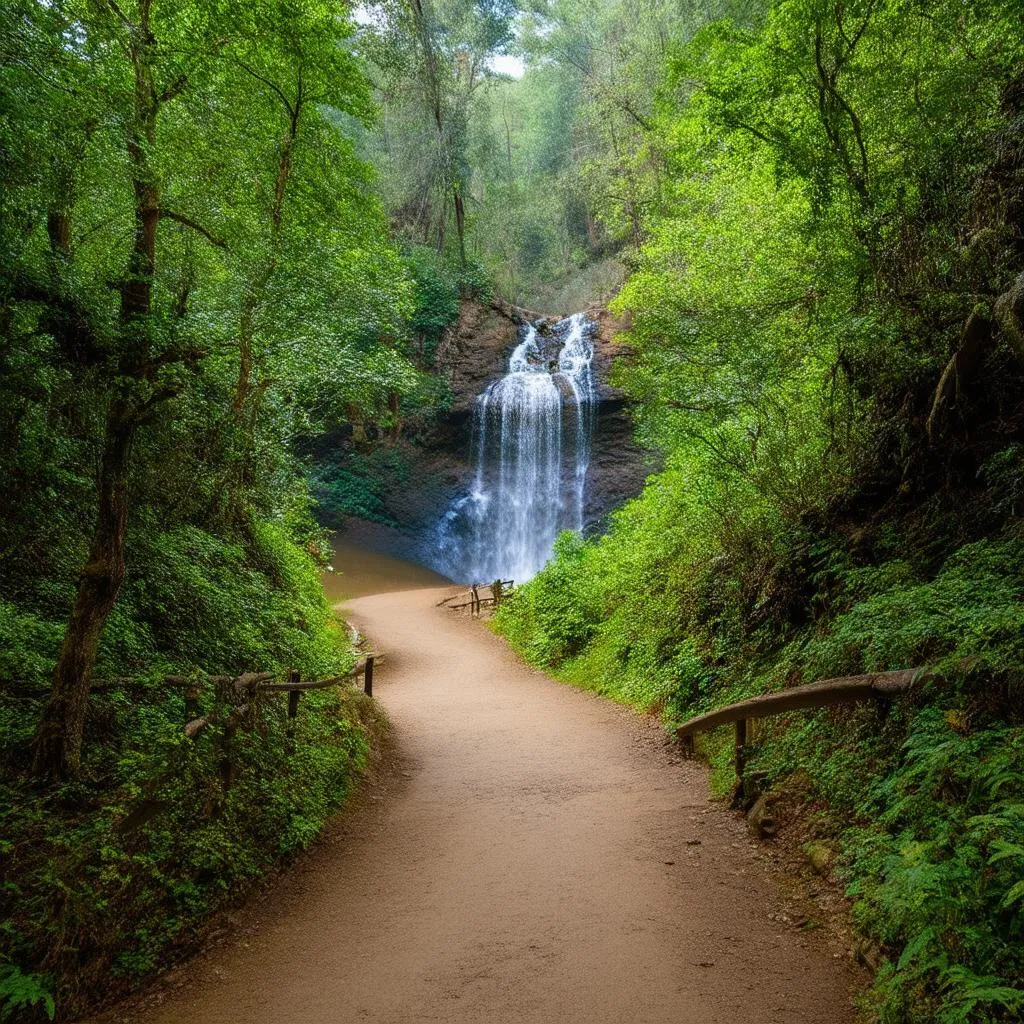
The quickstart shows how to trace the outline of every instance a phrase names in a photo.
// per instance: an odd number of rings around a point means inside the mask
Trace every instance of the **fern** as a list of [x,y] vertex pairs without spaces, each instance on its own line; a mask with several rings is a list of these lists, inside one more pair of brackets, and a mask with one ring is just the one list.
[[54,1020],[56,1009],[53,996],[43,985],[37,975],[25,974],[15,965],[9,963],[0,965],[0,1020],[6,1021],[14,1019],[16,1011],[30,1009],[40,1005],[49,1020]]

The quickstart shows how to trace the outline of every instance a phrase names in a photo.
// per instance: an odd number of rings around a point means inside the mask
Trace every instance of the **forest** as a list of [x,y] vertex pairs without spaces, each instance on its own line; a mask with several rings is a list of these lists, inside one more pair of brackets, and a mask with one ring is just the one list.
[[[612,382],[625,397],[652,471],[642,492],[591,532],[561,534],[550,563],[497,611],[493,625],[531,665],[674,725],[739,698],[857,672],[920,669],[923,686],[883,708],[856,706],[762,721],[750,743],[749,766],[793,813],[805,848],[840,878],[872,982],[859,1010],[881,1024],[989,1024],[1024,1016],[1024,17],[1015,0],[383,0],[2,0],[0,33],[0,1021],[73,1020],[138,988],[195,945],[197,928],[315,840],[377,754],[386,716],[369,697],[342,688],[307,694],[294,741],[281,704],[233,740],[230,786],[223,773],[224,693],[202,690],[214,728],[186,739],[186,694],[166,681],[260,673],[344,676],[358,655],[322,590],[332,512],[378,519],[381,480],[399,473],[393,444],[410,422],[425,432],[452,401],[436,352],[466,303],[499,301],[556,315],[607,306],[622,327]],[[732,786],[732,737],[720,730],[697,741],[720,797]],[[317,444],[359,425],[366,443],[342,471],[319,462]],[[125,828],[141,801],[155,812]]]

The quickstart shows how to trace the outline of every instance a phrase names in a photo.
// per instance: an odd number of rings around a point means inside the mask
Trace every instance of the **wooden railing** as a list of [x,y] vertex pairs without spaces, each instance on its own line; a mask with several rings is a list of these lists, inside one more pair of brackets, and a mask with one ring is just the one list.
[[[363,656],[346,675],[311,681],[301,681],[298,672],[291,672],[286,682],[275,682],[275,673],[249,673],[236,677],[206,677],[222,684],[228,683],[228,692],[247,697],[247,702],[235,707],[225,721],[225,727],[234,719],[242,719],[261,693],[288,693],[288,717],[292,722],[296,718],[299,700],[304,692],[341,685],[350,680],[355,680],[362,676],[364,693],[372,697],[373,666],[379,655],[373,653]],[[185,735],[192,739],[217,719],[211,714],[192,717],[184,727]],[[186,687],[186,714],[198,710],[198,698],[201,681],[184,680]],[[289,736],[293,735],[294,727],[289,725]]]
[[[235,768],[231,752],[232,740],[239,727],[246,724],[257,728],[257,707],[262,695],[284,693],[288,695],[286,737],[288,753],[294,752],[295,727],[300,699],[305,692],[337,686],[363,678],[363,692],[372,697],[374,665],[383,657],[378,653],[366,653],[347,674],[320,680],[301,681],[298,671],[290,672],[286,681],[277,681],[274,673],[246,673],[239,676],[203,676],[199,677],[167,676],[163,680],[168,686],[185,688],[185,721],[183,728],[186,738],[194,739],[211,726],[219,725],[222,729],[219,739],[218,770],[225,794],[235,782]],[[116,826],[121,835],[133,832],[165,809],[168,803],[158,798],[157,793],[174,775],[173,767],[147,783],[132,809]],[[231,705],[223,710],[200,715],[199,697],[203,686],[211,684],[219,690],[217,705]],[[98,682],[95,689],[102,690],[137,681],[133,679],[107,679]]]
[[[454,610],[469,608],[472,616],[478,616],[481,612],[483,606],[490,605],[496,608],[501,604],[503,600],[513,593],[514,583],[513,579],[505,580],[499,579],[490,584],[473,584],[468,591],[452,595],[439,602],[438,606],[444,606]],[[490,590],[490,596],[482,596],[481,592]],[[453,600],[461,603],[452,604]]]
[[930,668],[920,668],[842,677],[821,681],[737,702],[696,717],[680,725],[676,731],[686,754],[692,757],[695,735],[728,723],[735,723],[735,765],[737,777],[742,780],[746,762],[747,724],[749,719],[761,718],[796,710],[822,707],[871,699],[888,699],[907,692],[930,675]]

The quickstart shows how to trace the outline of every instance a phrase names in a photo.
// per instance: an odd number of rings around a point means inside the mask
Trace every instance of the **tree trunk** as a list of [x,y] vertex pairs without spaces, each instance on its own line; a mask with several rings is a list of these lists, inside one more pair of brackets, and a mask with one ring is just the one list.
[[400,406],[400,394],[393,392],[388,395],[388,405],[392,420],[391,430],[390,432],[392,440],[396,441],[401,437],[402,424]]
[[128,466],[131,447],[138,421],[137,412],[122,400],[114,400],[108,410],[105,440],[98,483],[99,506],[87,563],[82,571],[78,590],[54,674],[51,694],[42,716],[35,739],[33,771],[37,776],[55,779],[76,777],[80,769],[82,740],[88,696],[99,640],[124,578],[125,570],[125,541],[128,511]]
[[454,204],[455,208],[457,232],[458,236],[461,266],[465,269],[466,265],[465,232],[465,215],[463,199],[460,191],[456,188],[454,191]]
[[[436,249],[439,254],[443,253],[444,248],[447,212],[447,195],[452,186],[451,162],[452,156],[445,129],[444,107],[437,59],[432,38],[432,28],[421,0],[409,0],[415,28],[423,54],[423,71],[429,108],[434,119],[437,136],[441,171],[439,183],[435,180],[440,196],[436,241]],[[456,214],[464,265],[464,247],[460,217],[461,199],[456,192]]]
[[66,259],[70,256],[71,248],[71,225],[70,214],[65,207],[52,206],[48,212],[47,219],[47,231],[53,255]]
[[240,421],[249,394],[253,364],[253,341],[255,333],[255,317],[261,299],[252,289],[243,299],[239,325],[239,362],[238,373],[232,405],[232,415],[236,421]]
[[286,99],[283,92],[279,93],[289,118],[289,126],[278,151],[278,165],[273,199],[270,211],[271,234],[268,259],[255,276],[243,300],[239,323],[239,367],[231,415],[240,423],[251,390],[257,318],[266,296],[267,289],[277,269],[285,201],[293,163],[293,153],[306,100],[301,67],[297,75],[296,97],[293,103]]
[[933,444],[937,442],[948,417],[949,411],[959,397],[961,392],[977,373],[992,343],[992,321],[983,313],[975,310],[969,317],[962,332],[961,343],[943,371],[935,392],[931,409],[926,424],[926,430],[929,441]]
[[72,212],[75,204],[78,169],[96,125],[90,120],[83,125],[77,143],[55,167],[51,185],[52,195],[47,215],[47,232],[51,254],[51,266],[56,270],[68,263],[72,255]]

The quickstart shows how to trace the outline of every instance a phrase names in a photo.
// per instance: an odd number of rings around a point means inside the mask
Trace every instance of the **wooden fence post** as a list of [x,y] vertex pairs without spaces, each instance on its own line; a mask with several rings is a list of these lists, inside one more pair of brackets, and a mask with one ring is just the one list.
[[[288,691],[288,721],[286,735],[286,745],[288,753],[294,753],[294,741],[298,706],[302,691],[297,689]],[[300,680],[300,673],[296,670],[291,670],[287,681],[297,684]]]
[[735,721],[735,768],[737,777],[742,783],[746,761],[747,721],[744,717]]
[[372,696],[373,671],[374,663],[374,657],[371,655],[366,658],[364,673],[364,693],[369,696]]
[[190,722],[200,716],[199,694],[200,688],[198,682],[192,682],[187,687],[185,693],[185,705],[186,723]]
[[470,603],[471,607],[471,616],[476,616],[479,612],[479,598],[477,584],[472,584],[470,595],[471,599]]
[[497,579],[492,585],[492,592],[494,606],[496,610],[500,605],[503,597],[503,583],[501,579]]

